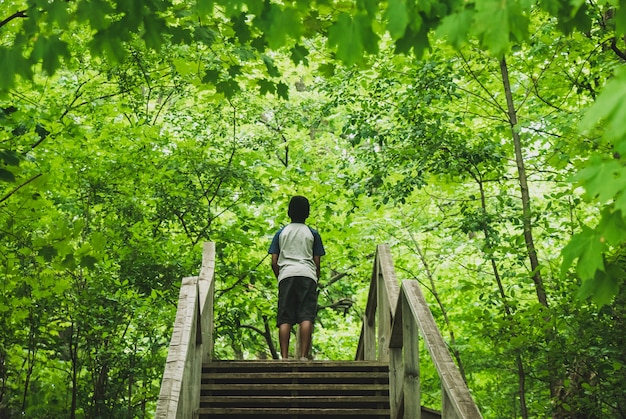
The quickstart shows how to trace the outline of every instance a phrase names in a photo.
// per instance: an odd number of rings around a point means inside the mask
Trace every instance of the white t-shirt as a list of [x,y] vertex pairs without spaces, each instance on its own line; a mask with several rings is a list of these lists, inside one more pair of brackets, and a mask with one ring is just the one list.
[[278,231],[275,235],[270,246],[269,254],[278,254],[278,260],[279,272],[278,281],[289,277],[300,276],[311,278],[317,282],[317,271],[313,257],[325,255],[325,251],[322,242],[321,237],[317,231],[302,223],[291,223]]

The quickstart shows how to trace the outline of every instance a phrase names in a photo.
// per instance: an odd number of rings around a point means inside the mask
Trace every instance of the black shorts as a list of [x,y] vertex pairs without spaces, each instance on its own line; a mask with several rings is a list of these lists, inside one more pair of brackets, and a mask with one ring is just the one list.
[[292,325],[304,321],[310,321],[314,323],[317,311],[317,300],[318,296],[317,287],[317,282],[310,278],[298,276],[286,278],[279,282],[279,292],[278,305],[277,326],[287,323]]

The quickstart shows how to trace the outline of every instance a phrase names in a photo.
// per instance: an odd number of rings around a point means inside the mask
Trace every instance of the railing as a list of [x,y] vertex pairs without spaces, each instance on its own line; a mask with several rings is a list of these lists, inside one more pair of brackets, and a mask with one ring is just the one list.
[[369,295],[356,357],[357,360],[377,360],[390,363],[390,405],[392,418],[402,418],[421,419],[420,386],[419,343],[421,335],[440,378],[442,389],[442,410],[441,414],[443,418],[473,419],[482,417],[469,392],[468,388],[453,361],[416,280],[402,281],[401,287],[398,284],[389,247],[385,245],[378,245],[370,285]]
[[195,410],[199,408],[201,373],[203,362],[210,362],[213,350],[213,303],[214,289],[215,247],[214,243],[204,243],[201,269],[198,277],[189,277],[182,280],[174,326],[156,410],[155,418],[178,419],[192,419]]

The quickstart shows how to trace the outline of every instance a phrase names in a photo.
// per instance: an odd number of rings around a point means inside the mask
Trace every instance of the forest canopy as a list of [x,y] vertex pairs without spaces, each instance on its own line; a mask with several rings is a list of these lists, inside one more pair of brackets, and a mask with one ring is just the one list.
[[[376,243],[390,243],[399,278],[419,280],[453,355],[485,418],[535,417],[626,418],[626,287],[626,164],[626,8],[623,1],[372,1],[220,1],[4,0],[0,16],[0,417],[59,418],[132,418],[153,416],[182,277],[197,275],[203,241],[217,243],[215,356],[224,359],[276,358],[276,287],[267,252],[272,234],[288,221],[286,204],[293,194],[307,195],[312,205],[309,223],[323,235],[325,247],[313,355],[319,359],[352,359],[356,348]],[[438,408],[436,373],[426,365],[422,378],[423,404]]]

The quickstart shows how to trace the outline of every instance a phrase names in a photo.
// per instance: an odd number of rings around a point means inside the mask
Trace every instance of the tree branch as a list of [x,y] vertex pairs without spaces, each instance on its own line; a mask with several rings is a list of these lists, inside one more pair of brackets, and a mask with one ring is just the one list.
[[4,202],[6,200],[20,189],[43,175],[40,173],[15,188],[7,194],[7,195],[0,199],[0,203]]
[[611,48],[615,53],[615,54],[623,60],[626,61],[626,51],[622,51],[617,45],[617,37],[613,37],[612,41],[611,42]]
[[271,332],[267,316],[263,316],[264,326],[264,331],[254,326],[248,325],[242,325],[239,327],[248,329],[253,331],[263,336],[267,344],[273,359],[278,359],[278,354],[275,347],[271,337]]
[[12,15],[6,18],[0,22],[0,28],[7,24],[11,21],[17,18],[25,18],[27,17],[26,10],[21,10],[16,12]]

